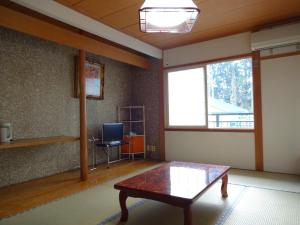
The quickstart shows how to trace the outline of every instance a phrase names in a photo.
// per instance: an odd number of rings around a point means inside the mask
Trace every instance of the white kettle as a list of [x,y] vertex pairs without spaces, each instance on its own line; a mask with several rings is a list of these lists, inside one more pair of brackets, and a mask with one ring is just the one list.
[[12,128],[11,123],[0,123],[0,142],[9,142],[13,139],[12,136]]

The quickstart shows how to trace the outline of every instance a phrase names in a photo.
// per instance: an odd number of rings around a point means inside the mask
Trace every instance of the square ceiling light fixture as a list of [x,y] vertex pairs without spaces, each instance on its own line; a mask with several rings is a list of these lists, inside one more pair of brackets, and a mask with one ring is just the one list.
[[197,7],[192,0],[145,0],[144,4],[143,4],[139,10],[140,24],[140,30],[143,32],[147,32],[152,33],[156,32],[167,33],[183,33],[190,32],[195,22],[200,11]]

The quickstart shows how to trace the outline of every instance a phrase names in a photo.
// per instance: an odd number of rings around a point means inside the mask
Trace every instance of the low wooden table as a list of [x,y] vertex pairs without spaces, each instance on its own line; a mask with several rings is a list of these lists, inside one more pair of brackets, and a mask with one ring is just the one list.
[[171,163],[166,163],[159,167],[145,172],[131,178],[125,180],[114,185],[114,188],[120,190],[119,197],[120,205],[122,211],[120,221],[128,221],[128,210],[126,206],[126,200],[128,196],[133,197],[149,199],[166,203],[183,208],[184,216],[184,225],[192,225],[192,218],[191,205],[207,190],[217,181],[222,177],[221,193],[224,198],[228,196],[227,194],[228,172],[231,167],[227,166],[182,162],[169,162]]

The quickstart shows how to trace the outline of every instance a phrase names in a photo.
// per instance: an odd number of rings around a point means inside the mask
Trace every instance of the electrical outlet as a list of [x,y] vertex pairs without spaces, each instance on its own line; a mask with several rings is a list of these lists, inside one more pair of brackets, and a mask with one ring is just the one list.
[[151,148],[152,152],[154,152],[156,151],[156,146],[154,145],[152,145],[152,150]]
[[156,146],[154,145],[146,145],[146,150],[149,152],[155,152],[156,150]]

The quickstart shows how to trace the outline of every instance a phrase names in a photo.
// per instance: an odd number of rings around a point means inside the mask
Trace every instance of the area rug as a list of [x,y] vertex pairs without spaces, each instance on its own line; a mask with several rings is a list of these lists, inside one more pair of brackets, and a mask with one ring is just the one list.
[[[300,194],[298,193],[266,189],[239,185],[228,185],[229,197],[224,201],[219,194],[219,187],[217,183],[207,192],[194,203],[192,210],[193,225],[281,225],[300,225]],[[154,201],[145,200],[140,203],[137,203],[135,207],[129,207],[129,220],[125,223],[119,223],[120,213],[115,214],[98,223],[98,225],[183,225],[183,213],[182,209]]]

